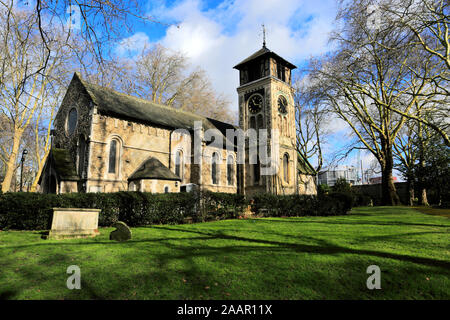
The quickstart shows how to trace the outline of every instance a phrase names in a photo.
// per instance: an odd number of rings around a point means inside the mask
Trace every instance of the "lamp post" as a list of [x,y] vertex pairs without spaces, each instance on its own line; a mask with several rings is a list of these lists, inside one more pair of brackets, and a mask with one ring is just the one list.
[[23,179],[23,164],[25,160],[25,156],[28,152],[27,149],[24,149],[22,153],[21,164],[21,168],[20,185],[20,192],[22,192],[22,191],[23,183],[22,185]]

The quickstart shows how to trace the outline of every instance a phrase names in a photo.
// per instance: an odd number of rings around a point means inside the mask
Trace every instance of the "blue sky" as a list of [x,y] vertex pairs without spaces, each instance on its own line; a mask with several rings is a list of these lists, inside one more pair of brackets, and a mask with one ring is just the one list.
[[267,27],[267,47],[300,67],[309,56],[326,52],[328,33],[332,30],[336,9],[335,0],[292,0],[276,1],[272,0],[210,1],[193,0],[173,1],[156,0],[147,2],[146,8],[147,14],[158,22],[145,25],[136,24],[135,33],[123,43],[123,47],[139,49],[145,45],[159,43],[171,49],[183,52],[189,57],[192,64],[200,66],[207,71],[216,89],[228,96],[232,103],[233,110],[237,110],[237,101],[236,88],[238,84],[238,73],[232,67],[245,58],[262,47],[262,23]]
[[[262,47],[262,23],[266,26],[267,47],[299,67],[305,64],[309,57],[327,52],[330,48],[328,41],[329,32],[333,30],[337,6],[336,0],[246,0],[236,1],[232,0],[216,1],[189,0],[173,1],[155,0],[146,3],[146,14],[157,22],[144,25],[138,22],[135,26],[135,33],[127,38],[117,47],[117,52],[124,54],[126,50],[140,49],[144,46],[159,43],[170,49],[183,52],[190,60],[193,66],[199,66],[206,70],[216,90],[230,98],[232,112],[237,112],[237,101],[238,71],[232,67]],[[334,119],[328,124],[334,133],[324,147],[327,156],[350,141],[351,137],[344,137],[350,132],[348,127],[342,120]],[[368,166],[373,157],[361,152],[364,167]],[[357,164],[356,152],[344,164]]]

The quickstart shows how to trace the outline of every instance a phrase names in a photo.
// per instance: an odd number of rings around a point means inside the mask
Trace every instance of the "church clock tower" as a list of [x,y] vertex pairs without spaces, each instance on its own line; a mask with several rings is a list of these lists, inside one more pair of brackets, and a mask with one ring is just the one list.
[[[297,67],[267,48],[264,41],[263,47],[252,55],[238,64],[234,68],[239,70],[240,85],[237,89],[239,100],[239,124],[241,129],[245,131],[252,129],[258,130],[267,128],[267,153],[270,158],[271,163],[264,162],[259,152],[256,160],[250,160],[249,155],[250,146],[247,138],[245,148],[245,164],[240,165],[239,175],[240,189],[246,194],[266,193],[279,194],[293,194],[297,192],[297,182],[298,184],[295,117],[291,71]],[[258,133],[258,145],[265,142]],[[271,174],[267,174],[267,167],[275,168]]]

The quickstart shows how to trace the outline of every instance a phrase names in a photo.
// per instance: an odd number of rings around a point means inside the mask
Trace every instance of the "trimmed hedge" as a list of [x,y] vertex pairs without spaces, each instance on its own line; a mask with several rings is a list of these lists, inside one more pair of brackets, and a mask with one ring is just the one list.
[[206,192],[202,194],[201,209],[201,221],[218,220],[238,218],[242,213],[245,207],[248,203],[243,195],[235,194],[223,193]]
[[334,192],[318,196],[306,195],[292,195],[280,196],[268,194],[260,194],[253,197],[253,210],[257,213],[267,217],[279,217],[284,216],[288,217],[311,216],[320,216],[343,215],[347,214],[350,210],[352,208],[353,200],[352,196],[344,193]]
[[195,194],[191,193],[169,194],[156,194],[136,192],[119,192],[115,193],[72,193],[56,195],[52,194],[24,193],[10,193],[0,194],[0,229],[40,230],[50,229],[53,207],[70,208],[102,208],[99,218],[99,226],[110,226],[117,221],[123,221],[130,226],[135,226],[155,224],[170,224],[183,223],[185,216],[195,216],[196,212],[195,207]]
[[[53,194],[25,193],[0,193],[0,229],[35,230],[48,230],[51,226],[51,220],[54,207],[69,208],[98,208],[102,210],[99,216],[99,227],[111,226],[115,222],[120,220],[132,227],[156,224],[181,224],[187,221],[200,222],[205,221],[237,218],[241,215],[249,202],[243,195],[235,194],[204,192],[155,194],[138,192],[118,192],[116,193],[74,193],[57,195]],[[279,196],[264,194],[253,197],[252,210],[264,216],[301,216],[314,215],[321,216],[346,214],[352,207],[352,196],[343,193],[333,192],[325,195],[315,196],[296,195],[286,196]]]

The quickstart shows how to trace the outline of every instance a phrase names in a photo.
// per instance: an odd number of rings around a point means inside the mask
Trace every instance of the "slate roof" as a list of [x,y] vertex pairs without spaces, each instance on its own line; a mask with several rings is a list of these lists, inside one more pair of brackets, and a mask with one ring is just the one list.
[[49,155],[52,167],[54,168],[60,180],[71,181],[78,181],[79,177],[76,171],[76,169],[70,154],[69,150],[57,148],[52,148]]
[[144,161],[141,165],[128,179],[129,181],[143,179],[151,179],[168,180],[172,180],[181,181],[180,177],[176,175],[157,159],[153,157],[151,157]]
[[203,126],[204,130],[213,129],[218,129],[225,137],[226,133],[225,129],[233,129],[238,128],[230,124],[196,114],[184,111],[171,107],[159,104],[132,96],[120,93],[111,89],[89,83],[83,80],[77,72],[74,77],[78,78],[83,85],[101,114],[103,114],[143,123],[148,123],[169,128],[193,130],[195,121],[201,121]]
[[298,161],[297,168],[300,173],[308,175],[316,175],[317,173],[316,171],[305,157],[299,152],[297,152],[298,156]]
[[233,67],[234,68],[239,70],[243,65],[262,56],[267,55],[277,58],[279,60],[283,61],[286,65],[288,67],[291,69],[296,69],[297,67],[291,63],[286,60],[267,48],[268,47],[263,46],[260,50],[256,51],[256,52]]

